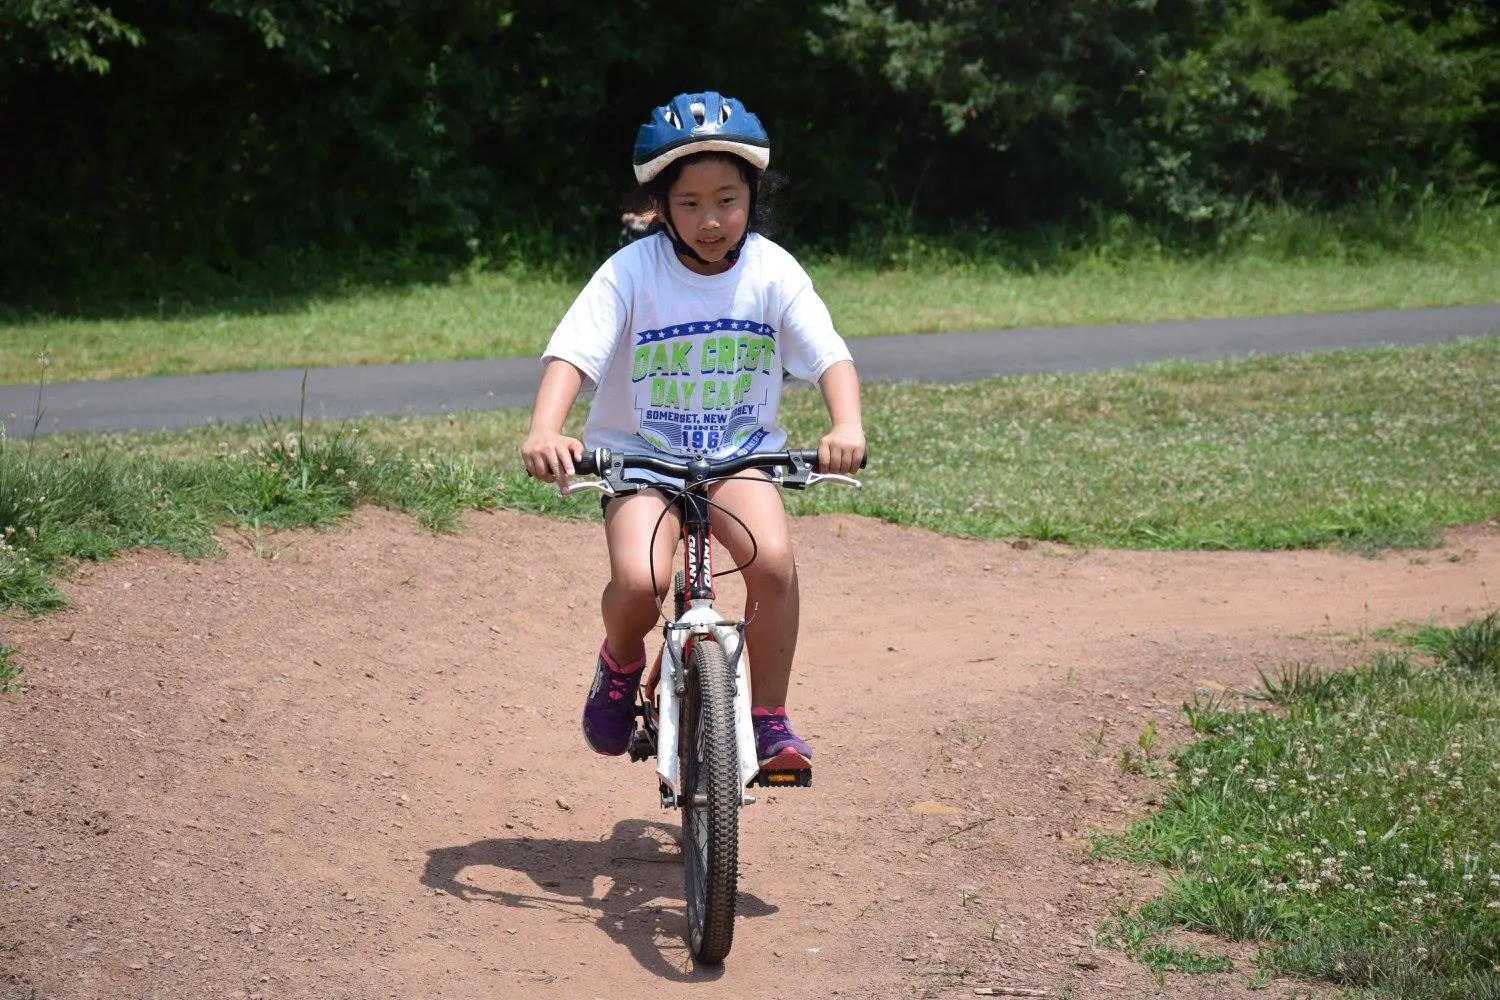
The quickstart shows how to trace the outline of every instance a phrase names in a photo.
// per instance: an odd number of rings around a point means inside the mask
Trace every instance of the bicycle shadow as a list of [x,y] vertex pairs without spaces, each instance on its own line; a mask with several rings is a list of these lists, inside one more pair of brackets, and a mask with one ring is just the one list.
[[[466,902],[493,902],[521,908],[551,909],[575,919],[589,919],[615,942],[624,946],[645,970],[674,981],[702,981],[720,978],[722,967],[697,965],[690,957],[685,941],[687,928],[683,894],[679,826],[642,820],[618,821],[608,838],[592,841],[525,837],[480,840],[467,845],[430,849],[420,881],[425,886]],[[538,895],[484,887],[466,870],[485,866],[523,873],[538,887]],[[742,891],[737,900],[737,916],[751,918],[776,913],[778,908]],[[598,876],[610,876],[610,886],[602,895],[594,896]]]

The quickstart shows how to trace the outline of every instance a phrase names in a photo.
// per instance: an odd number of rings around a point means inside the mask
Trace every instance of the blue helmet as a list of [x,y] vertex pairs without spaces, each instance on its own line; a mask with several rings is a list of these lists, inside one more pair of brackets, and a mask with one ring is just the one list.
[[768,167],[770,158],[770,139],[757,117],[746,110],[738,100],[724,97],[716,92],[678,94],[667,104],[653,110],[649,121],[639,128],[633,151],[634,173],[639,184],[646,184],[676,159],[701,152],[718,151],[740,156],[761,172]]

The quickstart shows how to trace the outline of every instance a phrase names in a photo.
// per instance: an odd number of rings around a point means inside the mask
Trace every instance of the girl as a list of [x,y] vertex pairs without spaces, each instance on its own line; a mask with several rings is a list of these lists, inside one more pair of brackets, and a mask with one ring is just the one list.
[[[635,176],[657,214],[653,234],[621,248],[597,271],[556,329],[542,359],[544,370],[521,455],[529,475],[564,487],[585,447],[717,459],[786,447],[786,433],[776,422],[783,370],[821,387],[832,428],[818,443],[820,470],[848,474],[858,470],[865,448],[857,374],[846,346],[803,269],[781,248],[755,231],[761,176],[769,164],[770,142],[758,119],[738,101],[708,92],[677,95],[639,128],[634,151]],[[635,697],[645,659],[644,637],[657,623],[659,598],[667,592],[680,522],[671,509],[650,553],[652,530],[669,502],[661,490],[649,490],[607,502],[603,516],[612,574],[600,601],[605,634],[581,721],[587,745],[602,755],[622,755],[634,730]],[[792,730],[784,708],[798,629],[798,588],[785,511],[775,486],[742,480],[719,483],[710,495],[754,534],[758,554],[744,572],[749,622],[746,629],[757,754],[762,766],[791,770],[811,768],[812,748]],[[711,528],[738,565],[751,558],[751,538],[736,520],[715,508]],[[592,388],[596,394],[581,441],[562,434],[565,418],[580,390]]]

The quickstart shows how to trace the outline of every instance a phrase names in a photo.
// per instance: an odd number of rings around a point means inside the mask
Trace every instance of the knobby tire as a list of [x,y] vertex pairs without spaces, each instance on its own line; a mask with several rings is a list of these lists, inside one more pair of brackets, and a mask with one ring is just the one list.
[[[720,964],[732,946],[738,875],[738,821],[742,798],[735,732],[734,680],[721,645],[711,637],[696,637],[688,656],[687,687],[682,707],[681,747],[683,783],[683,840],[689,944],[698,962]],[[706,798],[705,805],[694,804],[700,796]]]

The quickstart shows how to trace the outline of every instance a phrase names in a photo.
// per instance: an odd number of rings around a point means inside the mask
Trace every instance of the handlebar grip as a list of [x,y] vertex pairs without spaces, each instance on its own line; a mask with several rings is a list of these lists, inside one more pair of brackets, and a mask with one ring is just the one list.
[[602,470],[608,468],[613,460],[610,450],[605,448],[591,450],[586,450],[580,460],[574,463],[575,473],[581,475],[600,475]]
[[[818,449],[795,449],[788,453],[807,463],[815,471],[820,471],[818,465]],[[861,459],[859,469],[867,468],[868,456],[868,447]]]

